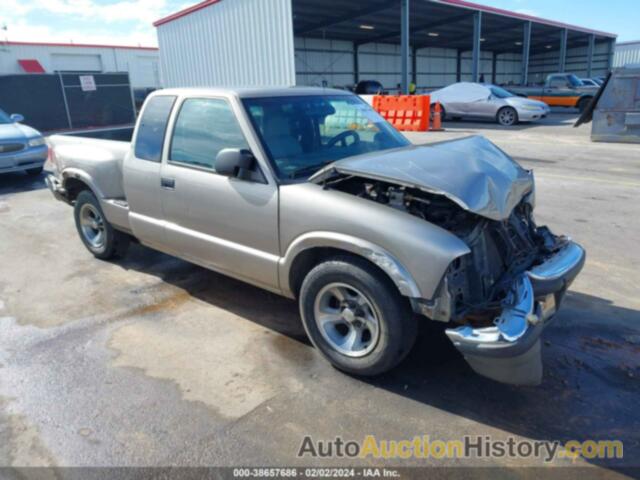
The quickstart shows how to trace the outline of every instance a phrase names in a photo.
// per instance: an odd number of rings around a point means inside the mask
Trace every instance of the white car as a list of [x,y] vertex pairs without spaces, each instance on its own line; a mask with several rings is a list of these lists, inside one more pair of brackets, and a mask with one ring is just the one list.
[[430,93],[432,106],[438,101],[441,106],[441,119],[452,118],[456,119],[463,118],[471,118],[492,119],[505,126],[510,126],[522,122],[538,120],[549,114],[550,110],[546,103],[518,96],[500,87],[490,84],[485,84],[466,82],[459,82]]

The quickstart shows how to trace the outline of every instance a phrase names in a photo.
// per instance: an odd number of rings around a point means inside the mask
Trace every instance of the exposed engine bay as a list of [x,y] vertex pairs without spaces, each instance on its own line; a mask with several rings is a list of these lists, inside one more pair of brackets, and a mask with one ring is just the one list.
[[492,324],[503,308],[503,303],[516,279],[526,271],[544,262],[567,243],[567,238],[554,236],[547,227],[536,227],[532,213],[533,207],[526,197],[516,206],[507,220],[499,221],[489,219],[466,210],[445,196],[390,183],[362,178],[357,176],[338,175],[324,183],[325,188],[335,189],[392,207],[428,221],[456,235],[469,246],[471,253],[458,258],[451,265],[440,288],[447,290],[439,295],[449,298],[449,305],[432,310],[431,318],[436,320],[451,321],[476,327]]

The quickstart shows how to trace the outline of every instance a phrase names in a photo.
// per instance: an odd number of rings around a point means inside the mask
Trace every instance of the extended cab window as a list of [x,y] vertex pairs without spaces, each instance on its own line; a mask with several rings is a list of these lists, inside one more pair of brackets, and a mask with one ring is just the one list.
[[148,100],[139,123],[137,135],[135,143],[135,157],[141,159],[157,162],[161,161],[162,148],[165,136],[166,129],[171,110],[176,98],[175,96],[156,96]]
[[217,154],[223,149],[227,148],[248,149],[247,143],[234,114],[230,106],[225,100],[219,99],[193,98],[184,101],[178,115],[173,133],[169,157],[170,161],[182,163],[209,168],[214,168],[214,164]]

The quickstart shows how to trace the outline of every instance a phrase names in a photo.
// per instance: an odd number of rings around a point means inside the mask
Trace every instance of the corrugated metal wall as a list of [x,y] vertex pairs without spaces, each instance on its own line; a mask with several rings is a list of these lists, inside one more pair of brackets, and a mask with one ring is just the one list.
[[614,67],[619,67],[631,65],[640,65],[640,41],[637,42],[620,44],[616,45],[613,64]]
[[165,87],[211,86],[286,86],[295,84],[295,72],[291,0],[225,0],[159,26],[157,30],[160,49],[162,77]]
[[417,50],[416,68],[417,72],[416,80],[416,85],[422,88],[429,88],[447,85],[456,82],[457,53],[456,50],[450,49],[429,47]]
[[[559,57],[559,52],[551,50],[545,53],[531,56],[530,60],[529,77],[529,83],[539,83],[543,82],[548,74],[554,73],[558,73]],[[587,47],[581,47],[568,49],[565,68],[566,72],[575,74],[579,77],[587,77]],[[606,75],[608,68],[609,45],[606,43],[596,43],[594,53],[592,68],[592,75],[593,77]]]
[[103,72],[129,72],[131,84],[134,88],[161,88],[161,81],[159,69],[159,52],[154,49],[149,49],[106,47],[59,46],[51,45],[22,45],[8,44],[0,42],[0,74],[17,74],[24,73],[18,62],[19,59],[37,59],[46,71],[52,73],[58,68],[69,70],[79,67],[95,71],[97,67]]
[[[313,86],[337,86],[342,87],[354,84],[354,70],[353,47],[351,42],[343,41],[303,38],[295,38],[296,81],[298,85]],[[358,63],[361,80],[372,79],[380,81],[387,90],[393,91],[401,81],[400,46],[374,43],[362,45],[359,49]],[[416,79],[418,88],[431,88],[444,86],[456,82],[457,52],[453,49],[427,47],[417,50],[416,66],[417,74]],[[517,54],[502,54],[496,59],[497,83],[519,83],[521,74],[521,56]],[[461,59],[461,81],[471,81],[471,52],[463,52]],[[492,81],[492,56],[490,52],[482,52],[481,71],[488,83]]]

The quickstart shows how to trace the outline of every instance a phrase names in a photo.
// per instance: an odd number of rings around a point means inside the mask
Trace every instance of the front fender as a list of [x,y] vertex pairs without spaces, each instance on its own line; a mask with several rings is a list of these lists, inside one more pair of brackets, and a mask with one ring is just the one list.
[[334,248],[346,251],[365,258],[378,266],[390,277],[402,295],[414,298],[419,298],[421,294],[417,284],[407,269],[390,253],[384,249],[366,240],[352,236],[333,232],[318,231],[304,234],[291,243],[285,254],[279,262],[279,278],[281,287],[285,294],[293,297],[293,290],[290,284],[290,271],[295,260],[302,252],[315,248]]
[[364,257],[378,265],[396,284],[402,294],[412,298],[429,300],[433,298],[449,265],[458,257],[470,252],[468,246],[453,234],[435,225],[400,210],[343,192],[327,189],[311,183],[280,186],[280,239],[283,256],[280,269],[281,289],[290,293],[289,274],[294,258],[306,249],[320,247],[338,248]]

